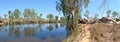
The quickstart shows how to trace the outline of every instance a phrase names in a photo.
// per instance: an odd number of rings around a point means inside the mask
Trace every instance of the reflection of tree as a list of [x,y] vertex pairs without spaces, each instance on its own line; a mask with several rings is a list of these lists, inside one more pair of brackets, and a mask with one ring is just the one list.
[[42,31],[42,26],[44,25],[40,24],[39,25],[37,28],[39,28],[40,31]]
[[67,33],[67,37],[68,37],[72,34],[72,30],[74,29],[70,28],[67,28],[66,26]]
[[56,28],[58,28],[58,24],[56,22],[55,27]]
[[20,30],[19,29],[21,28],[15,28],[14,33],[15,36],[18,37],[20,36]]
[[15,28],[14,26],[9,26],[9,36],[13,36],[18,37],[20,36],[20,29],[19,31],[20,28],[19,27]]
[[63,27],[65,26],[65,23],[60,23],[60,26]]
[[9,36],[13,36],[14,32],[14,27],[10,25],[9,28]]
[[48,24],[50,25],[46,28],[50,31],[54,30],[53,29],[53,25],[52,24]]
[[8,32],[8,29],[6,27],[4,31],[7,32]]
[[36,29],[34,28],[24,28],[24,35],[27,36],[33,36],[35,33]]

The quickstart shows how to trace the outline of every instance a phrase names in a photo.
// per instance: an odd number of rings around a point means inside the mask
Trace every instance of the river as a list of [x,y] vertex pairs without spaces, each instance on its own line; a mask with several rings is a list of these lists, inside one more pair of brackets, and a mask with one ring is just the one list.
[[61,41],[65,39],[69,36],[70,32],[66,27],[64,24],[58,23],[53,23],[49,24],[47,23],[45,24],[27,24],[13,25],[4,25],[0,27],[0,42],[63,42]]

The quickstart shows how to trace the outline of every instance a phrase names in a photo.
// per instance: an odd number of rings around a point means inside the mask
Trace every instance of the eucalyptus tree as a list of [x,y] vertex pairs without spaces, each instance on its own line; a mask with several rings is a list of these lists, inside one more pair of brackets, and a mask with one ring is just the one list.
[[9,19],[12,20],[13,20],[14,17],[12,11],[8,11]]
[[31,14],[30,16],[31,12],[31,9],[26,9],[28,8],[25,9],[23,14],[25,19],[30,19],[30,18]]
[[4,20],[3,19],[0,15],[0,21]]
[[[70,20],[70,18],[72,18],[72,22],[73,26],[72,24],[73,28],[76,26],[76,22],[79,12],[80,14],[82,10],[82,6],[83,7],[87,8],[89,3],[89,0],[58,0],[60,1],[56,1],[56,10],[60,12],[62,11],[62,13],[63,13],[65,17],[68,17],[66,18]],[[68,21],[67,20],[67,22],[68,22]]]
[[49,16],[48,14],[46,18],[48,18],[49,22],[53,20],[54,18],[53,19],[54,15],[53,14],[49,14]]
[[58,16],[55,16],[55,20],[58,21]]
[[31,10],[30,17],[32,19],[36,19],[37,18],[37,14],[35,10],[35,9],[32,8]]
[[13,22],[14,16],[12,12],[13,11],[8,11],[9,19],[9,24],[12,24]]
[[7,14],[4,14],[4,19],[7,19]]
[[97,13],[94,14],[94,19],[98,19],[99,14]]
[[65,20],[65,18],[64,17],[60,17],[60,20]]
[[107,9],[107,0],[103,0],[103,1],[99,6],[98,8],[102,15],[103,18],[104,11]]
[[86,12],[84,14],[85,17],[88,18],[89,18],[89,11],[87,9]]
[[107,17],[110,17],[111,10],[107,10],[106,15],[107,13]]
[[42,20],[42,15],[44,14],[40,13],[39,16],[39,20]]
[[14,19],[16,19],[20,18],[20,15],[21,13],[19,9],[15,9],[13,15],[14,15]]
[[66,17],[60,17],[60,21],[65,23],[66,21]]
[[119,13],[117,11],[113,11],[112,16],[116,18],[117,16],[118,18]]

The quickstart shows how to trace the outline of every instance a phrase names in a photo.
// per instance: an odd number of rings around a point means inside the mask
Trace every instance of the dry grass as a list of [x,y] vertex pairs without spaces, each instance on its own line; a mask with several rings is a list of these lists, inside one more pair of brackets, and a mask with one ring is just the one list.
[[[78,25],[78,27],[77,27],[78,29],[77,30],[78,33],[76,37],[74,37],[74,40],[72,40],[72,42],[120,42],[120,25],[117,24],[81,24],[81,25]],[[69,39],[66,40],[71,40],[68,36]],[[71,37],[71,36],[70,36]],[[73,38],[72,38],[73,39]]]
[[110,24],[112,25],[108,24],[98,24],[96,25],[92,25],[91,28],[91,36],[92,42],[120,42],[120,25],[118,25],[112,24],[114,25]]

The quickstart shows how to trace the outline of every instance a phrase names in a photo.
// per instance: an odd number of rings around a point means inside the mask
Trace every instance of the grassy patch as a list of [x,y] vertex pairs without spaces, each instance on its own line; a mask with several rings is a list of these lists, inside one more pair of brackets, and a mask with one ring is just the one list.
[[65,42],[73,42],[78,34],[79,33],[79,29],[78,28],[74,28],[76,29],[72,30],[72,34],[62,41]]

